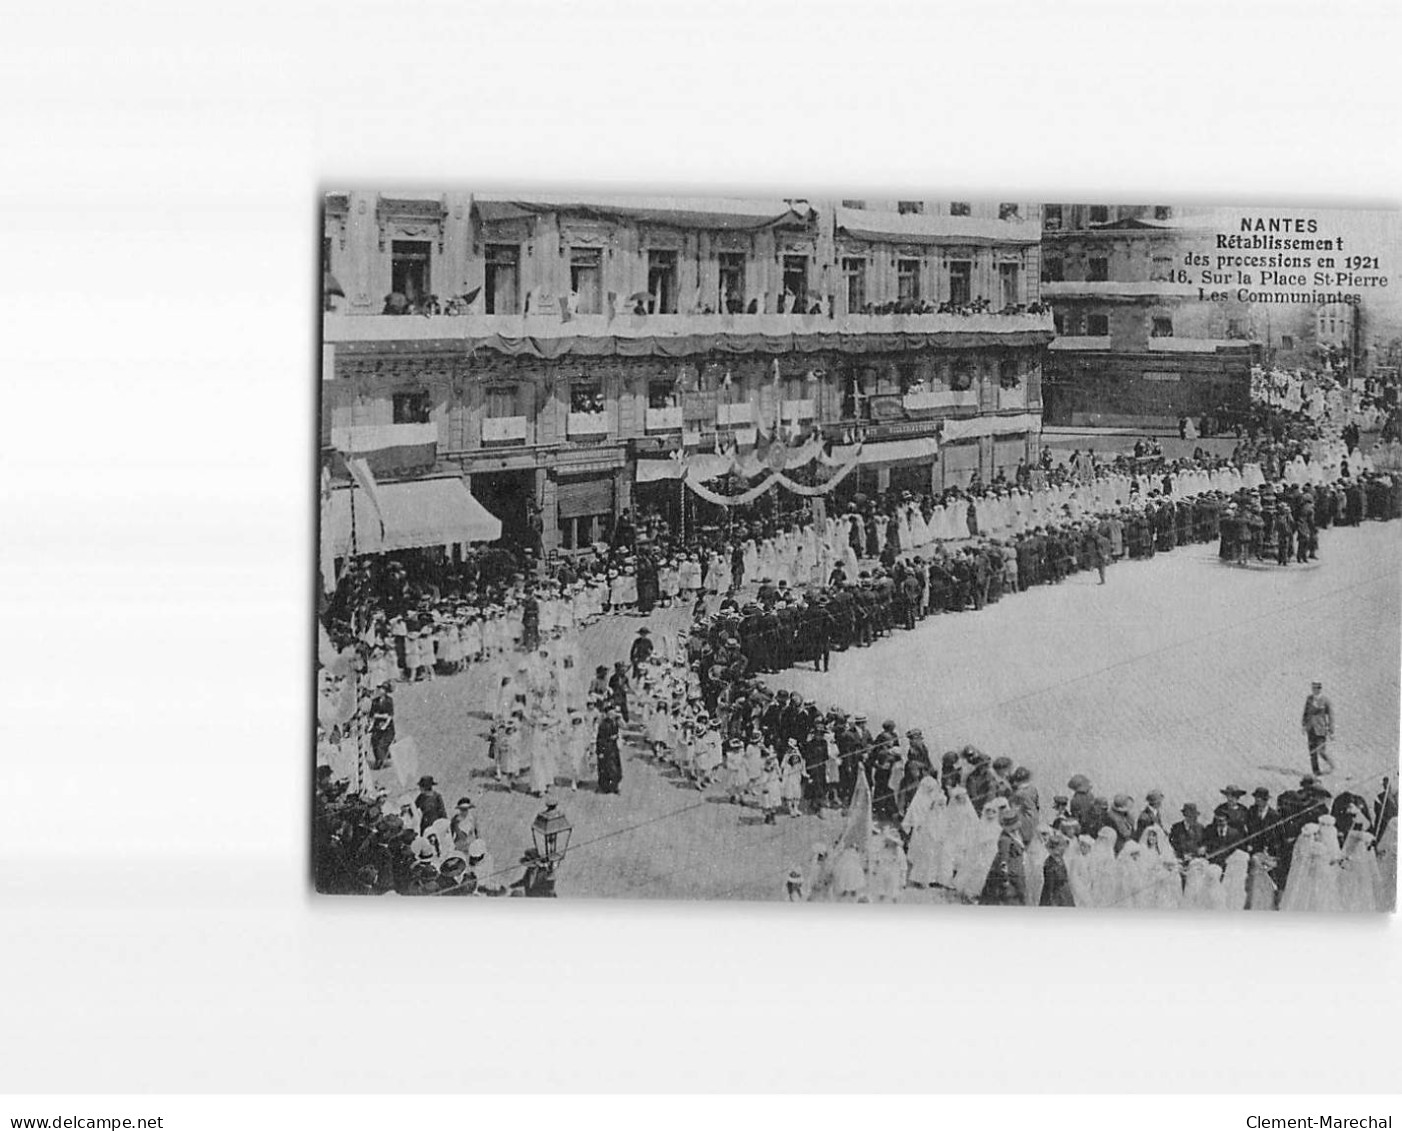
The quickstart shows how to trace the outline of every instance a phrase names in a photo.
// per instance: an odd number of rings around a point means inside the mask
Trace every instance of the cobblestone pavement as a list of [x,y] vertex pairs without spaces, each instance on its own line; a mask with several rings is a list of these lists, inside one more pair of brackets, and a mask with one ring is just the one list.
[[[1032,767],[1046,805],[1075,771],[1089,774],[1100,792],[1142,795],[1158,785],[1172,810],[1189,798],[1211,806],[1221,785],[1284,787],[1308,767],[1298,716],[1311,679],[1321,679],[1336,708],[1339,773],[1330,784],[1396,769],[1398,743],[1399,597],[1402,522],[1324,533],[1320,563],[1281,569],[1223,567],[1213,546],[1187,547],[1149,561],[1117,564],[1102,588],[1093,573],[1009,598],[982,611],[933,618],[863,650],[834,654],[830,672],[792,671],[769,677],[770,683],[908,727],[920,724],[935,751],[971,743]],[[598,796],[591,782],[559,798],[576,831],[557,886],[562,898],[782,900],[786,870],[807,860],[813,842],[835,837],[841,820],[804,816],[765,826],[759,813],[701,793],[638,755],[625,752],[622,795]],[[540,800],[492,780],[486,745],[489,674],[479,667],[461,675],[396,689],[398,731],[417,740],[422,772],[434,774],[450,807],[465,792],[477,799],[483,831],[499,867],[510,868],[527,845]],[[624,658],[638,627],[673,633],[690,619],[687,610],[673,607],[642,617],[608,617],[584,629],[581,645],[585,669]],[[393,773],[377,775],[396,793]]]

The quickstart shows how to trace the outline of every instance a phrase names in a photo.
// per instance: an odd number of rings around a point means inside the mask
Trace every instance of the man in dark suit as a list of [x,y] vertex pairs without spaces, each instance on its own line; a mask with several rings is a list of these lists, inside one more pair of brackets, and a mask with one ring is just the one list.
[[1200,854],[1206,830],[1199,822],[1199,809],[1195,803],[1189,802],[1182,806],[1182,819],[1173,825],[1169,833],[1170,844],[1181,859],[1187,860]]
[[1244,847],[1242,832],[1232,823],[1230,810],[1224,803],[1215,809],[1213,823],[1204,831],[1202,845],[1203,850],[1210,862],[1222,865],[1230,854],[1237,849]]
[[1254,805],[1246,812],[1246,829],[1248,840],[1248,850],[1253,853],[1264,852],[1275,858],[1280,858],[1281,834],[1280,813],[1270,805],[1270,791],[1264,787],[1257,787],[1253,792]]

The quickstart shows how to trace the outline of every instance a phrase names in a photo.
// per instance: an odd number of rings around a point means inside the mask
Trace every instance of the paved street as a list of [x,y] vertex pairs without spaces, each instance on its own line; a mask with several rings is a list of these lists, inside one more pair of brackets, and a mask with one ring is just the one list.
[[[1089,774],[1099,792],[1142,795],[1157,784],[1173,811],[1186,798],[1211,807],[1222,785],[1285,787],[1307,767],[1298,715],[1311,678],[1322,679],[1338,716],[1338,781],[1375,775],[1396,766],[1398,744],[1399,574],[1402,522],[1325,532],[1320,563],[1304,567],[1235,569],[1220,565],[1213,546],[1192,547],[1111,568],[1108,585],[1100,588],[1093,573],[1010,598],[981,612],[936,617],[867,649],[834,655],[830,674],[794,670],[771,678],[772,684],[868,714],[875,728],[886,717],[923,728],[936,752],[970,743],[1033,767],[1046,805],[1075,771]],[[559,885],[561,897],[781,899],[787,869],[806,860],[813,841],[835,837],[840,823],[806,816],[766,827],[757,813],[702,794],[628,753],[621,797],[562,790],[561,802],[576,829]],[[400,734],[414,737],[449,806],[465,791],[477,798],[486,838],[499,866],[511,865],[530,842],[529,825],[542,803],[493,782],[486,754],[487,673],[480,670],[396,690]],[[643,618],[607,618],[584,631],[585,668],[624,657],[638,626],[675,631],[687,614],[676,608]]]

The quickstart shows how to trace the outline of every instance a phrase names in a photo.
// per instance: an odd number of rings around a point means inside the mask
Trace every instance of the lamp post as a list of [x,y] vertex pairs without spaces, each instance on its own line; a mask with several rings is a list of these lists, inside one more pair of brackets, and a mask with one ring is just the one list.
[[537,816],[532,825],[532,834],[538,858],[552,871],[565,858],[573,829],[572,825],[553,799],[548,799],[545,807]]

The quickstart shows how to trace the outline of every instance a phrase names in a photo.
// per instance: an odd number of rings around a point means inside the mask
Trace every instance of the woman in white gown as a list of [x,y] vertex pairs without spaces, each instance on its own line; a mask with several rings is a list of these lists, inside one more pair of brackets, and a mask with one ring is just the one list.
[[942,854],[937,864],[934,882],[939,886],[952,887],[957,866],[978,832],[978,817],[970,801],[966,790],[962,786],[951,789],[943,817]]
[[[1005,799],[998,798],[986,804],[975,829],[955,867],[954,889],[967,900],[976,901],[982,893],[990,870],[997,855],[998,843],[1001,833],[1000,814],[1006,805]],[[1004,806],[999,806],[996,801],[1005,801]]]
[[1114,906],[1120,895],[1119,877],[1114,849],[1116,836],[1114,828],[1106,827],[1099,831],[1094,848],[1087,861],[1089,883],[1094,906],[1105,908]]
[[1092,872],[1091,860],[1096,842],[1093,838],[1086,834],[1081,834],[1067,852],[1065,859],[1068,876],[1068,880],[1075,906],[1079,908],[1095,907],[1095,896],[1091,880]]
[[1339,910],[1347,912],[1375,912],[1379,910],[1378,893],[1381,878],[1376,854],[1370,849],[1374,839],[1371,834],[1358,827],[1348,833],[1343,849],[1339,882]]
[[910,867],[909,882],[915,886],[928,887],[936,883],[940,868],[940,858],[942,854],[945,797],[936,779],[926,776],[921,781],[904,817],[901,828],[909,834],[908,856]]
[[1305,910],[1306,898],[1305,894],[1311,883],[1311,875],[1315,867],[1315,848],[1319,826],[1314,823],[1308,823],[1302,828],[1293,848],[1285,887],[1279,902],[1279,911],[1292,912]]
[[1222,909],[1229,911],[1242,911],[1246,910],[1247,884],[1250,862],[1250,855],[1245,851],[1238,849],[1227,858],[1222,881],[1223,903]]

